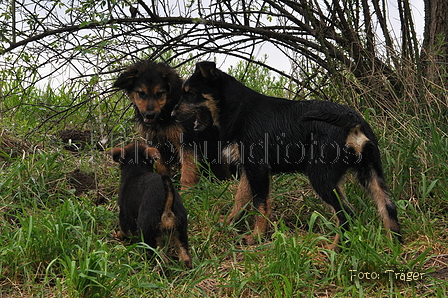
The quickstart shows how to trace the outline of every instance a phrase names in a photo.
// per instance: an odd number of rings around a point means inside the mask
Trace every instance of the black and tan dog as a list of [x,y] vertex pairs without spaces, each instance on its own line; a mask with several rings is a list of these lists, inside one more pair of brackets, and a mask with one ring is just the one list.
[[[324,101],[294,101],[262,95],[248,88],[229,75],[217,69],[214,62],[201,62],[196,65],[196,71],[184,83],[182,101],[174,108],[173,116],[181,120],[192,115],[201,116],[196,120],[213,122],[219,129],[223,144],[228,144],[226,150],[231,154],[230,158],[239,163],[242,169],[241,179],[235,198],[235,204],[227,220],[228,224],[252,198],[254,207],[262,214],[256,217],[253,234],[243,239],[248,243],[254,243],[254,238],[265,232],[271,210],[269,192],[270,174],[278,172],[302,172],[307,175],[314,189],[320,197],[335,210],[341,228],[349,229],[346,216],[354,213],[344,197],[341,181],[345,173],[351,168],[356,174],[359,181],[368,191],[376,203],[385,227],[396,233],[401,240],[396,206],[390,197],[385,181],[381,163],[377,140],[371,128],[360,115],[346,106]],[[336,248],[340,236],[337,235],[332,248]],[[204,122],[197,127],[205,126]],[[204,109],[209,110],[205,115]]]
[[188,252],[187,212],[178,193],[173,187],[170,177],[165,174],[160,175],[153,172],[154,163],[159,166],[160,155],[157,149],[142,144],[135,143],[122,147],[111,148],[108,152],[116,162],[120,162],[121,174],[121,180],[118,198],[120,231],[120,237],[125,238],[138,239],[142,236],[145,243],[154,248],[162,246],[164,236],[169,236],[169,242],[174,244],[180,259],[187,267],[191,268],[192,264],[191,258]]
[[166,170],[180,162],[181,185],[185,188],[194,185],[199,180],[199,172],[196,163],[203,164],[206,160],[210,165],[210,169],[218,179],[230,178],[228,164],[222,162],[218,130],[212,125],[206,125],[199,131],[195,128],[196,124],[194,114],[180,122],[174,120],[171,116],[172,109],[180,100],[183,81],[174,69],[165,63],[158,63],[148,60],[144,60],[130,65],[116,80],[113,86],[125,90],[133,104],[138,128],[142,136],[147,140],[149,145],[158,149],[161,154],[163,162],[167,165]]

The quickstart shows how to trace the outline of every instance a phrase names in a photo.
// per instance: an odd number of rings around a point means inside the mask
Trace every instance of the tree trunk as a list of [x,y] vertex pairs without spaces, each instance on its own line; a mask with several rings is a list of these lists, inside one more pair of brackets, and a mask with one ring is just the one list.
[[424,74],[427,79],[434,84],[432,89],[439,90],[438,94],[447,96],[447,92],[448,56],[448,0],[424,0],[425,8],[425,23],[423,47],[422,56],[424,64]]

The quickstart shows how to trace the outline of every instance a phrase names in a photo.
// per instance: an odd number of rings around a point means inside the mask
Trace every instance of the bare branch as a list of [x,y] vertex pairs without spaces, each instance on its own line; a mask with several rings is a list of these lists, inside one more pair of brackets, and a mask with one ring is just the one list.
[[[73,73],[69,79],[86,79],[90,76],[107,75],[104,80],[133,60],[143,58],[160,59],[180,65],[205,56],[223,55],[249,61],[258,60],[253,57],[263,44],[271,44],[290,61],[293,70],[301,70],[293,75],[280,70],[275,63],[260,60],[255,62],[280,75],[285,76],[312,92],[317,92],[315,87],[327,80],[356,84],[355,90],[378,90],[382,95],[404,89],[396,75],[400,61],[387,25],[385,7],[380,7],[379,0],[355,0],[353,6],[344,1],[316,0],[224,0],[218,1],[142,0],[115,2],[109,1],[101,2],[72,0],[71,4],[55,1],[50,7],[45,7],[36,0],[20,0],[15,10],[17,17],[16,22],[6,19],[0,23],[1,42],[0,54],[14,62],[10,69],[19,68],[32,72],[46,68],[45,73],[39,74],[34,81],[43,80],[68,69]],[[408,6],[400,6],[405,36],[405,54],[416,55],[416,40],[412,37],[413,26]],[[376,41],[375,22],[380,26],[386,47]],[[18,33],[15,42],[9,43],[15,37],[9,32]]]

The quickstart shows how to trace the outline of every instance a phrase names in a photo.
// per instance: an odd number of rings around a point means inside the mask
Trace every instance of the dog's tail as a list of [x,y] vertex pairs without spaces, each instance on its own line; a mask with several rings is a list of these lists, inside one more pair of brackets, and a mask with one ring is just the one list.
[[169,176],[165,174],[162,174],[162,181],[164,186],[165,192],[165,204],[164,209],[161,220],[162,226],[162,228],[167,229],[172,229],[175,227],[176,221],[175,214],[174,216],[173,210],[174,198],[175,194],[175,190],[171,180]]
[[351,110],[345,110],[345,108],[343,112],[335,110],[334,111],[326,110],[316,110],[305,113],[302,119],[304,121],[320,121],[324,122],[348,129],[353,128],[361,124],[363,120],[362,116],[356,112]]

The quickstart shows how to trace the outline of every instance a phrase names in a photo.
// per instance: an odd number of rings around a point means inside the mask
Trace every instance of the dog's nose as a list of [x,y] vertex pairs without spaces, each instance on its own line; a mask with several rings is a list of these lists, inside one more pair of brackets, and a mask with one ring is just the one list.
[[154,121],[155,121],[155,119],[157,115],[157,113],[155,112],[144,112],[146,113],[142,113],[142,115],[144,122],[146,122],[150,123]]
[[178,115],[177,111],[174,109],[171,113],[171,117],[176,120]]
[[143,116],[145,117],[143,118],[149,119],[150,119],[150,120],[155,118],[156,116],[156,112],[145,112]]

